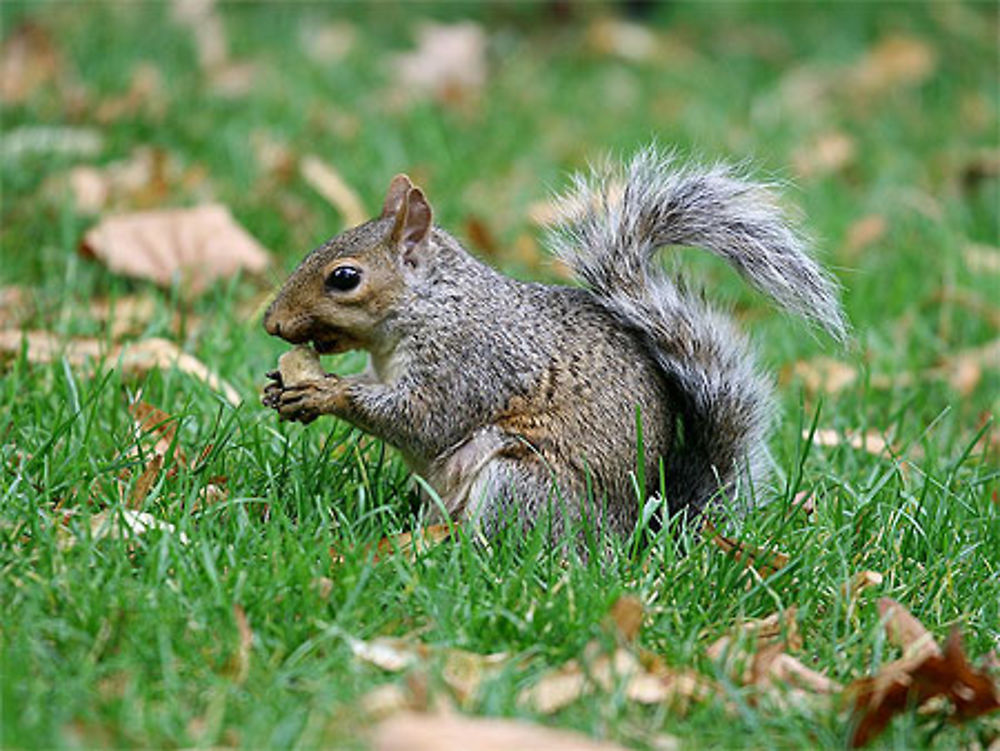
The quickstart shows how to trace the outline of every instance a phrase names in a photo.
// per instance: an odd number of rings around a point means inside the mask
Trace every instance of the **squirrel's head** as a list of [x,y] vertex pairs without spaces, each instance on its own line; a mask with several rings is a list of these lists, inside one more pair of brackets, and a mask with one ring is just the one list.
[[414,186],[407,176],[400,174],[391,181],[380,216],[338,235],[310,253],[286,281],[265,313],[264,325],[268,333],[296,344],[311,341],[318,352],[323,354],[377,346],[379,325],[396,310],[407,289],[407,280],[427,258],[433,217],[432,210],[423,192]]

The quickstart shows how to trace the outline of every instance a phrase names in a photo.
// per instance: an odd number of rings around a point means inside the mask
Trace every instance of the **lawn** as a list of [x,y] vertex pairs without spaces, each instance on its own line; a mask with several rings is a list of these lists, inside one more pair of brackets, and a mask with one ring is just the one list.
[[[889,597],[908,609],[942,645],[955,626],[973,663],[1000,650],[1000,303],[1000,109],[996,5],[657,3],[629,19],[620,5],[562,3],[501,5],[24,3],[0,6],[3,42],[0,267],[0,559],[3,747],[365,747],[392,707],[523,719],[635,748],[844,748],[854,722],[842,696],[762,686],[710,654],[709,646],[748,620],[784,613],[786,648],[806,666],[845,686],[901,656],[880,618],[879,601]],[[751,332],[762,363],[776,374],[781,411],[771,443],[775,466],[773,502],[723,530],[744,549],[736,556],[695,529],[668,528],[640,552],[619,541],[615,557],[584,560],[539,536],[503,535],[486,549],[465,536],[410,552],[375,543],[419,526],[410,476],[394,450],[334,419],[287,425],[258,403],[260,388],[286,344],[267,336],[259,321],[268,296],[306,252],[346,226],[351,201],[322,195],[305,164],[324,165],[374,214],[392,175],[405,170],[426,190],[442,223],[482,257],[517,277],[563,281],[543,250],[546,199],[589,161],[629,153],[654,139],[696,159],[747,162],[755,174],[782,182],[842,287],[855,338],[844,348],[774,310],[724,265],[693,251],[676,252],[691,278]],[[220,203],[274,258],[268,269],[199,285],[180,275],[159,284],[120,273],[79,251],[85,232],[114,212],[193,206]],[[673,671],[695,670],[706,692],[643,704],[617,679],[551,710],[524,699],[552,669],[615,644],[614,603],[642,603],[642,623],[633,648]],[[998,715],[952,724],[940,705],[930,715],[902,711],[872,747],[995,748]],[[128,368],[120,348],[159,338],[230,383],[235,396],[178,366]],[[412,660],[404,666],[372,664],[362,644],[387,637]],[[20,331],[55,335],[59,350],[46,362],[21,342]],[[362,369],[364,358],[354,352],[325,360],[337,373]],[[121,531],[123,509],[155,527],[140,534]],[[456,691],[455,655],[466,657],[473,682]],[[424,23],[468,24],[444,43]],[[161,410],[137,427],[135,401]],[[103,355],[74,356],[84,339]],[[490,667],[473,656],[501,653]]]

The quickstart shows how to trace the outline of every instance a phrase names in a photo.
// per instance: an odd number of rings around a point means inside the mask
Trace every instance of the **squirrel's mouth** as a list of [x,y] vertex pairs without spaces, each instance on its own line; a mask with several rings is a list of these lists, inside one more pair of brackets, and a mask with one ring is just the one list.
[[322,339],[316,338],[312,340],[312,346],[319,355],[336,354],[346,352],[352,350],[361,348],[361,343],[349,335],[342,332],[335,336],[329,336]]

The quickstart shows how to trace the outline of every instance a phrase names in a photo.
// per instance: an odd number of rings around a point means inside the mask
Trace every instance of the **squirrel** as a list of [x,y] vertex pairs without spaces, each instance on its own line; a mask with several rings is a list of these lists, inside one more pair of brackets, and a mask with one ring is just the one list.
[[665,271],[656,251],[673,245],[700,248],[725,259],[753,286],[842,341],[849,335],[835,283],[811,256],[808,242],[779,204],[772,185],[753,182],[729,166],[681,166],[675,156],[650,145],[625,164],[578,175],[559,205],[572,208],[550,235],[550,248],[573,270],[582,287],[516,281],[474,258],[453,236],[433,223],[433,211],[425,195],[405,174],[392,178],[380,216],[339,234],[308,254],[280,289],[263,317],[267,332],[295,344],[311,343],[320,355],[361,348],[369,353],[370,366],[360,377],[320,373],[291,384],[273,371],[261,401],[284,419],[309,423],[319,415],[332,414],[398,448],[407,464],[439,496],[438,510],[489,535],[516,513],[530,525],[547,515],[555,533],[586,517],[614,533],[628,536],[641,518],[640,497],[657,499],[668,514],[699,514],[711,503],[731,508],[737,498],[760,488],[766,473],[766,439],[774,414],[771,380],[759,371],[746,340],[730,319]]

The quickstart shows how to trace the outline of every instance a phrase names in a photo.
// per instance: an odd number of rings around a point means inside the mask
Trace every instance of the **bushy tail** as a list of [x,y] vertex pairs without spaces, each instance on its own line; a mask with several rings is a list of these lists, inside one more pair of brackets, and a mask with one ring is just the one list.
[[758,479],[772,410],[770,381],[757,371],[745,339],[726,317],[670,279],[655,259],[656,251],[663,246],[689,246],[704,249],[727,260],[752,284],[786,308],[827,329],[836,339],[846,339],[847,331],[834,284],[808,253],[806,240],[793,228],[770,186],[746,180],[725,165],[702,168],[676,166],[674,158],[651,147],[637,154],[623,170],[596,170],[589,176],[576,176],[573,190],[564,199],[566,217],[549,238],[553,249],[616,315],[648,336],[649,346],[673,393],[682,421],[676,449],[665,460],[670,510],[698,511],[720,490],[733,495],[742,480]]

